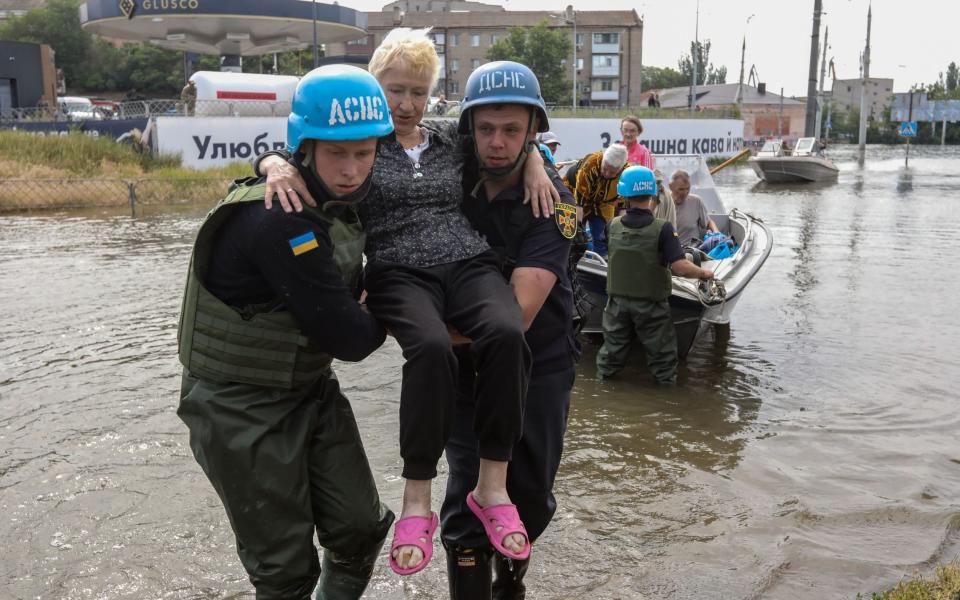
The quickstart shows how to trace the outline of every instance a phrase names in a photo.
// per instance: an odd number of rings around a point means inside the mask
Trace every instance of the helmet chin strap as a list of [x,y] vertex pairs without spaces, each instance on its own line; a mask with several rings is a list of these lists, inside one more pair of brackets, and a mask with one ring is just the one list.
[[[482,185],[488,181],[498,182],[511,177],[521,170],[530,151],[530,146],[537,142],[531,141],[525,143],[516,160],[512,165],[500,167],[485,167],[477,149],[473,118],[474,119],[473,111],[471,111],[470,118],[470,132],[474,139],[474,148],[481,175],[480,179],[471,191],[471,197],[476,197],[478,191]],[[528,135],[533,132],[534,126],[534,115],[535,111],[531,109],[529,115],[527,133]]]
[[[317,172],[313,146],[311,142],[309,151],[301,152],[302,158],[298,159],[301,165],[307,168],[308,175],[312,179],[312,183],[322,191],[326,197],[319,207],[325,212],[331,207],[355,205],[365,198],[372,186],[372,169],[358,189],[346,195],[338,196],[331,191]],[[376,146],[379,152],[379,139]]]

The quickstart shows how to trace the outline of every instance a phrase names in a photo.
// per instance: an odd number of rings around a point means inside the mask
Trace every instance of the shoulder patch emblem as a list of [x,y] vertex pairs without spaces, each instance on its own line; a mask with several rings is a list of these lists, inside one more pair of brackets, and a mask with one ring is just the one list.
[[577,221],[576,206],[564,203],[556,203],[554,207],[555,211],[555,221],[562,235],[567,239],[574,239],[577,229]]
[[288,241],[295,257],[318,247],[318,243],[314,233],[312,231],[289,240]]

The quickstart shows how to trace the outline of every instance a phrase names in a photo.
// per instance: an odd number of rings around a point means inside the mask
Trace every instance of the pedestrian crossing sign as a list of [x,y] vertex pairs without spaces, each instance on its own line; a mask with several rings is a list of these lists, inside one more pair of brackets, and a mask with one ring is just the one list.
[[917,133],[917,121],[904,121],[900,123],[898,134],[902,137],[916,137]]

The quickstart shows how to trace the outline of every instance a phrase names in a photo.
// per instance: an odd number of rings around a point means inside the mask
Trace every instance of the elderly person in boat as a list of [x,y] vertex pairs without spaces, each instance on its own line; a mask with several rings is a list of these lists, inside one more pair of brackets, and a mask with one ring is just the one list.
[[710,218],[706,207],[703,201],[699,196],[690,193],[691,183],[690,174],[679,168],[672,174],[669,185],[676,212],[677,233],[681,245],[689,245],[692,240],[696,240],[692,245],[696,246],[703,241],[703,237],[708,231],[713,232],[719,231],[714,221]]
[[604,257],[607,253],[606,232],[608,223],[614,218],[618,201],[617,184],[619,176],[627,165],[627,148],[621,144],[611,144],[607,149],[590,154],[583,159],[577,172],[574,195],[583,213],[582,218],[589,226],[593,240],[595,251]]

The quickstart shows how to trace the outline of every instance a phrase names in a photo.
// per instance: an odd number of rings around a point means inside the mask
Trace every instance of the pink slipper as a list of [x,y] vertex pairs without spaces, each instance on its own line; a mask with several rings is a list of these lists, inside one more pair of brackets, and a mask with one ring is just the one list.
[[[438,526],[439,522],[437,514],[432,512],[430,517],[418,516],[411,516],[400,519],[395,523],[394,536],[389,555],[389,563],[392,570],[396,573],[404,576],[416,573],[424,569],[431,559],[433,552],[433,536]],[[423,560],[417,565],[413,567],[403,568],[395,560],[393,554],[398,547],[407,545],[419,547],[423,554]]]
[[[530,545],[527,533],[514,504],[501,504],[483,508],[476,502],[471,491],[467,497],[466,501],[469,508],[482,523],[489,541],[499,553],[508,558],[519,560],[526,560],[530,554]],[[507,536],[516,533],[522,534],[526,540],[525,548],[519,553],[512,552],[503,545],[503,541]]]

